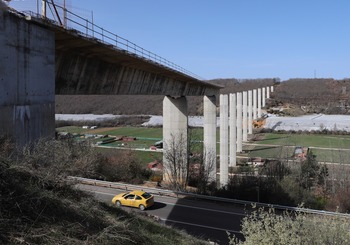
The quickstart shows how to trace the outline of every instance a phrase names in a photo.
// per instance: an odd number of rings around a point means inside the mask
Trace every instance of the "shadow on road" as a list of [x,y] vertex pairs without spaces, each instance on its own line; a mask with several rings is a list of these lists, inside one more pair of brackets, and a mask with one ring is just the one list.
[[147,210],[155,210],[163,208],[167,206],[165,203],[158,202],[154,202],[154,205],[148,208]]

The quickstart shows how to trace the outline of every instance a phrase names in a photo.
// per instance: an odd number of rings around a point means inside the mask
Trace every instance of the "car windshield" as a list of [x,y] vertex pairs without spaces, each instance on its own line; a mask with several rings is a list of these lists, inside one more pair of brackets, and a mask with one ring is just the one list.
[[126,192],[128,193],[125,193],[121,196],[124,197],[130,193],[131,192]]
[[146,199],[150,198],[152,195],[150,193],[144,192],[146,193],[142,194],[142,197]]

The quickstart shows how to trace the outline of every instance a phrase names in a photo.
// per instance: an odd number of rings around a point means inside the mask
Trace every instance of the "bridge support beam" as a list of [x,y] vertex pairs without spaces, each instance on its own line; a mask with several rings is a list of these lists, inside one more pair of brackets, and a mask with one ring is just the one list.
[[242,152],[242,143],[243,139],[242,130],[242,94],[243,93],[239,92],[237,94],[237,152]]
[[257,89],[253,89],[253,118],[254,120],[257,119]]
[[252,96],[252,90],[249,90],[248,93],[248,133],[250,136],[253,132],[253,114],[252,116],[253,112],[252,107],[253,107]]
[[234,93],[229,95],[229,109],[230,113],[229,121],[230,137],[229,146],[230,144],[229,151],[230,157],[229,166],[231,167],[235,167],[236,165],[237,151],[237,111],[236,104],[237,106],[236,99],[236,94]]
[[216,181],[216,169],[217,171],[216,162],[217,156],[216,149],[216,130],[217,126],[216,107],[216,96],[204,96],[203,100],[204,108],[204,150],[203,154],[205,167],[209,174],[208,179],[209,182]]
[[259,119],[262,115],[261,106],[262,108],[262,95],[261,88],[258,88],[258,99],[257,110],[258,108],[257,112],[257,116]]
[[264,86],[262,89],[262,107],[265,107],[266,105],[266,89]]
[[181,189],[187,181],[188,153],[188,117],[187,100],[184,96],[176,98],[165,96],[163,103],[163,176],[163,180],[170,183],[175,189]]
[[248,116],[247,112],[248,114],[247,107],[247,91],[243,91],[243,103],[242,101],[243,105],[243,127],[242,125],[243,133],[243,142],[247,142],[248,127],[247,122],[248,124],[248,117],[246,116]]
[[220,185],[223,186],[227,185],[228,181],[228,156],[229,140],[229,136],[228,129],[229,131],[228,122],[228,111],[229,113],[228,104],[228,95],[226,94],[221,94],[220,97]]

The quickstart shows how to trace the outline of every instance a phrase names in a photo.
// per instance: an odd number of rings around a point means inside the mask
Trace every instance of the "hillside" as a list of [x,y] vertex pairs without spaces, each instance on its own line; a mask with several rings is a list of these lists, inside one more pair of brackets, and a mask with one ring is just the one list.
[[[296,108],[296,115],[307,113],[342,114],[349,114],[350,84],[350,80],[318,79],[292,79],[281,82],[277,79],[247,79],[243,80],[231,79],[217,79],[207,81],[225,86],[220,92],[225,94],[237,92],[275,84],[275,93],[272,94],[272,98],[269,103],[270,106],[281,105],[287,105]],[[89,95],[56,95],[56,113],[61,114],[83,114],[87,113],[100,114],[113,114],[138,115],[142,114],[151,115],[162,115],[162,101],[165,96],[146,96],[142,95],[136,96]],[[189,115],[203,115],[203,103],[201,97],[188,96]]]
[[158,224],[149,217],[137,216],[106,204],[94,200],[93,196],[75,188],[75,183],[67,180],[66,175],[71,174],[79,175],[83,171],[91,175],[98,160],[98,155],[89,147],[84,148],[67,142],[41,142],[34,148],[16,152],[10,142],[0,138],[0,244],[65,244],[70,245],[77,244],[109,244],[113,245],[134,244],[197,244],[206,244],[206,242],[197,239],[177,230]]
[[[56,95],[56,114],[83,114],[87,113],[100,114],[113,114],[138,115],[142,114],[151,115],[162,115],[162,102],[165,96],[147,96],[143,95],[133,96],[117,95],[119,96],[107,95]],[[235,92],[274,84],[274,79],[247,80],[243,82],[236,79],[217,79],[208,81],[211,82],[226,86],[222,91],[224,93]],[[188,96],[189,115],[203,115],[203,97]]]
[[273,95],[273,100],[271,100],[271,105],[286,104],[292,105],[292,107],[301,109],[305,113],[341,114],[350,114],[349,108],[350,90],[350,79],[341,80],[327,79],[292,79],[281,83],[277,86]]

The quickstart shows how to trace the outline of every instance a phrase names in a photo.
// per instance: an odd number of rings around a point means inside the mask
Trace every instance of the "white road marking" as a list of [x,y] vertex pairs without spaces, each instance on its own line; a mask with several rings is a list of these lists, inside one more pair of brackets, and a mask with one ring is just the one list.
[[229,230],[221,228],[214,227],[202,225],[190,223],[186,222],[178,221],[167,219],[159,218],[164,222],[168,221],[170,222],[183,224],[193,226],[204,228],[216,230],[223,231],[231,232],[232,233],[238,233],[242,234],[241,233],[240,231]]

